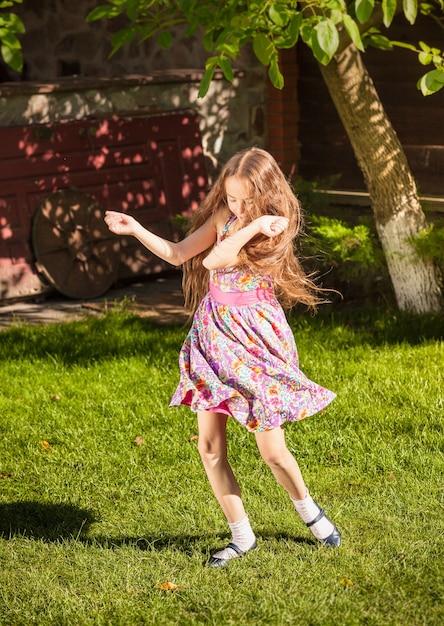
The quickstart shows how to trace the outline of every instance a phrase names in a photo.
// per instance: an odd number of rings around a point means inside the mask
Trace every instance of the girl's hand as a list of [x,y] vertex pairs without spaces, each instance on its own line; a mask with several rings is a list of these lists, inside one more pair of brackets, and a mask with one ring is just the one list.
[[111,232],[112,232],[118,235],[134,235],[135,229],[138,223],[134,218],[126,214],[118,212],[112,211],[106,211],[104,220]]
[[277,216],[268,215],[264,215],[256,219],[258,228],[260,233],[270,238],[280,234],[288,227],[289,222],[288,218]]

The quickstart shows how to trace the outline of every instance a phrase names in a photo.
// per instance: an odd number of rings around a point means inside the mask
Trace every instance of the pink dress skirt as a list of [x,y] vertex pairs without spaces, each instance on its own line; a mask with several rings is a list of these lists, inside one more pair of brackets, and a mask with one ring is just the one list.
[[210,411],[228,414],[253,433],[274,429],[286,422],[298,421],[323,409],[335,398],[335,394],[310,380],[301,372],[294,337],[283,310],[274,295],[271,280],[254,274],[243,266],[210,272],[210,290],[199,305],[179,356],[180,380],[169,406],[189,405],[192,411]]

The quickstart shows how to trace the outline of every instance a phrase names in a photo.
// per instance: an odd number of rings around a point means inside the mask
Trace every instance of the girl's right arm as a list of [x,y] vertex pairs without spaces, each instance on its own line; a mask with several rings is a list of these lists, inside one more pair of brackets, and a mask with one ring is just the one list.
[[208,219],[200,228],[187,237],[178,242],[172,242],[157,235],[145,228],[136,220],[127,214],[113,211],[106,211],[105,216],[105,221],[110,231],[118,235],[134,236],[149,250],[158,257],[174,266],[179,266],[189,259],[210,247],[216,240],[216,232],[212,218]]

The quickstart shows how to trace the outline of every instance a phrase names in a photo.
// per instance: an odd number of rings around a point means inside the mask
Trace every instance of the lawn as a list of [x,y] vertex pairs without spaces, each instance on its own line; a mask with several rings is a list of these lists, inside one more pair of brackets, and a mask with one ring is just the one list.
[[253,436],[234,423],[229,423],[230,454],[259,543],[258,550],[218,571],[203,566],[211,551],[227,542],[227,525],[213,498],[198,457],[195,419],[186,407],[170,409],[168,403],[177,381],[177,354],[187,330],[179,326],[160,326],[121,311],[83,321],[42,327],[16,326],[0,333],[0,625],[15,625],[208,625],[437,626],[444,623],[444,493],[443,382],[444,362],[444,316],[410,316],[391,310],[323,312],[316,317],[298,313],[290,317],[305,374],[337,392],[338,398],[325,412],[287,427],[287,440],[301,466],[309,489],[342,531],[343,544],[337,551],[317,545],[258,455]]

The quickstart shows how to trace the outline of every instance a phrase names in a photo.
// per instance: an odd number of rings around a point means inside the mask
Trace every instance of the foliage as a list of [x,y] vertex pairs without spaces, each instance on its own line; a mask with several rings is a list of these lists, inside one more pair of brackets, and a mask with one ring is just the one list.
[[179,327],[161,327],[123,313],[111,313],[100,319],[42,327],[16,326],[0,333],[0,569],[2,573],[0,623],[16,626],[127,626],[155,624],[165,626],[294,624],[296,615],[312,626],[441,624],[444,620],[442,563],[444,556],[442,508],[429,503],[442,503],[444,327],[442,316],[417,316],[374,310],[295,315],[291,320],[304,373],[337,392],[337,398],[327,411],[285,428],[288,443],[299,462],[311,492],[343,531],[343,545],[336,551],[320,548],[296,515],[290,501],[259,457],[253,436],[230,421],[228,433],[230,452],[260,548],[219,572],[202,566],[211,551],[228,542],[227,526],[209,488],[196,447],[196,422],[189,409],[167,409],[177,378],[177,354],[186,331]]
[[332,217],[315,215],[310,217],[307,235],[302,241],[302,251],[306,267],[320,277],[320,281],[323,286],[330,289],[338,290],[346,302],[355,299],[363,300],[368,297],[376,298],[380,295],[391,297],[390,283],[383,253],[377,238],[369,225],[364,223],[353,225],[348,224],[342,220]]
[[[206,94],[215,71],[219,67],[227,80],[233,81],[232,60],[236,59],[242,47],[250,42],[259,61],[269,69],[269,76],[274,86],[282,88],[285,81],[279,68],[279,49],[293,48],[300,38],[311,49],[314,56],[320,63],[327,65],[342,46],[351,42],[362,52],[366,45],[375,45],[386,49],[401,43],[392,42],[379,31],[379,22],[389,28],[396,13],[401,10],[410,24],[415,22],[419,10],[423,13],[440,18],[443,12],[443,0],[426,0],[418,5],[417,0],[403,0],[402,5],[393,0],[384,0],[380,3],[373,0],[356,0],[346,3],[340,0],[309,0],[303,3],[292,0],[240,0],[226,0],[222,2],[209,0],[108,0],[108,4],[97,7],[89,13],[86,20],[111,19],[125,14],[130,25],[121,29],[113,36],[111,54],[137,38],[140,42],[156,36],[160,47],[169,48],[173,39],[172,27],[182,24],[187,26],[186,36],[194,35],[199,27],[203,30],[203,43],[209,54],[199,92],[200,97]],[[419,82],[419,87],[425,94],[437,92],[444,84],[443,52],[429,47],[422,41],[419,49],[410,45],[403,46],[417,52],[420,62],[426,65],[434,64],[435,68],[425,74]]]
[[14,13],[4,10],[11,7],[16,3],[22,3],[23,0],[0,0],[0,48],[3,59],[9,66],[18,71],[22,71],[23,65],[23,58],[20,41],[17,36],[25,32],[25,28],[23,23],[19,17]]
[[177,214],[172,217],[171,222],[175,230],[177,230],[180,234],[182,236],[186,235],[190,227],[190,219],[182,214]]
[[422,231],[412,240],[419,254],[433,262],[440,267],[441,271],[444,272],[444,220],[438,220],[432,224],[425,230]]
[[373,220],[365,217],[355,209],[344,219],[344,208],[334,207],[326,190],[333,189],[338,178],[333,176],[326,179],[318,179],[310,181],[298,177],[294,182],[295,191],[306,214],[307,227],[305,235],[301,240],[301,253],[303,262],[307,269],[320,277],[320,281],[325,288],[339,290],[345,301],[383,294],[385,298],[391,296],[390,282],[383,252],[376,234]]
[[290,181],[301,205],[303,211],[307,209],[312,214],[323,214],[329,207],[331,203],[330,197],[325,191],[335,189],[340,178],[340,175],[332,175],[324,178],[318,177],[313,180],[307,180],[297,176],[294,180]]
[[[378,21],[388,28],[399,9],[395,0],[355,0],[345,3],[340,0],[311,0],[299,3],[294,0],[267,1],[255,0],[230,0],[220,3],[215,0],[107,0],[108,4],[98,6],[88,14],[87,21],[110,19],[125,15],[130,24],[116,32],[112,39],[112,55],[123,46],[137,39],[141,42],[156,36],[159,46],[168,50],[173,40],[173,28],[181,24],[186,25],[186,36],[192,36],[199,27],[203,29],[203,43],[209,54],[200,87],[199,96],[205,95],[216,70],[219,66],[227,80],[233,81],[232,60],[236,59],[244,45],[251,43],[258,60],[269,69],[269,76],[274,86],[282,88],[285,81],[279,67],[278,50],[295,46],[300,37],[320,63],[327,65],[345,42],[353,42],[360,51],[371,45],[388,50],[398,45],[417,53],[419,62],[424,65],[434,65],[434,69],[428,71],[418,80],[418,87],[424,95],[433,94],[444,86],[444,58],[442,50],[428,46],[427,42],[419,42],[418,46],[403,42],[392,41],[380,32]],[[1,53],[5,62],[19,72],[23,67],[23,57],[18,35],[25,33],[25,26],[17,14],[4,10],[24,0],[0,0],[0,31]],[[403,0],[402,11],[411,25],[415,22],[418,12],[431,17],[440,24],[444,24],[444,0]],[[379,10],[382,18],[374,19]]]

